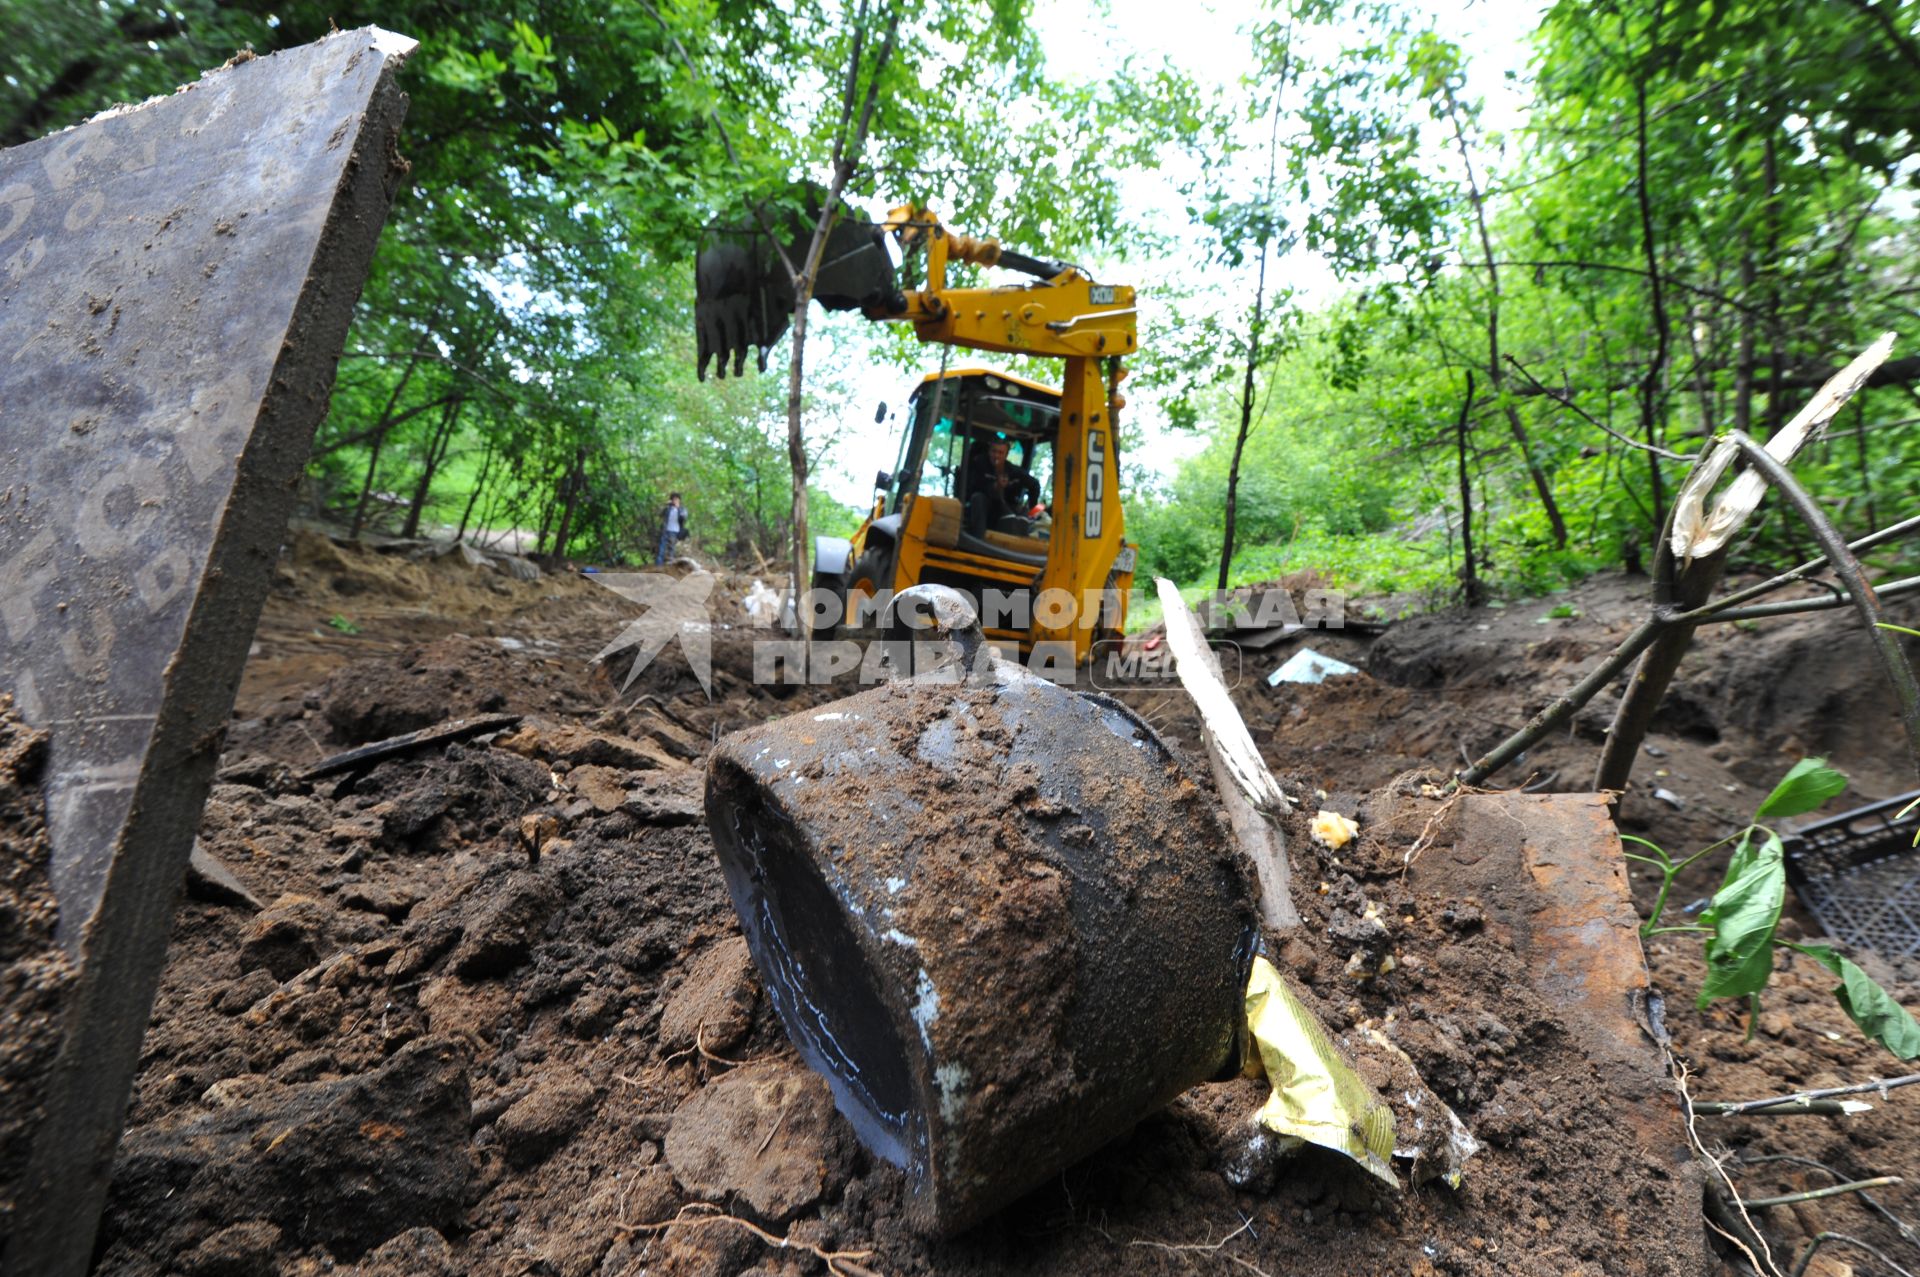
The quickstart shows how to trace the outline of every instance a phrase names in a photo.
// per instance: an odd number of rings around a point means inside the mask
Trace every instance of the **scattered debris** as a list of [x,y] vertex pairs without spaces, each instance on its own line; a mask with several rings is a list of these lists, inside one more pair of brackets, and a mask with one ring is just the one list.
[[369,769],[380,761],[401,756],[436,745],[468,739],[515,726],[521,721],[521,714],[500,714],[468,719],[460,719],[406,733],[331,756],[303,772],[300,779],[310,781],[354,770]]
[[1345,847],[1358,833],[1357,821],[1339,813],[1322,809],[1316,812],[1311,825],[1311,839],[1317,846],[1336,852]]
[[221,860],[206,849],[197,837],[191,850],[186,879],[188,893],[195,898],[215,903],[233,904],[258,912],[266,907]]
[[1304,647],[1294,653],[1267,677],[1268,685],[1277,686],[1283,683],[1318,684],[1330,678],[1336,678],[1359,674],[1360,670],[1344,662]]

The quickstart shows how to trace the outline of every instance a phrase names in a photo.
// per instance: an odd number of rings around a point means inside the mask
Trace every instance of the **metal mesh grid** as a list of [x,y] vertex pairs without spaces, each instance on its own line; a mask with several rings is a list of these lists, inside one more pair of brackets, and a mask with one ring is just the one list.
[[1802,828],[1785,839],[1789,874],[1804,905],[1833,937],[1892,959],[1920,955],[1920,853],[1912,846],[1915,829],[1920,826],[1920,810],[1902,820],[1896,816],[1919,795],[1919,791],[1879,802]]

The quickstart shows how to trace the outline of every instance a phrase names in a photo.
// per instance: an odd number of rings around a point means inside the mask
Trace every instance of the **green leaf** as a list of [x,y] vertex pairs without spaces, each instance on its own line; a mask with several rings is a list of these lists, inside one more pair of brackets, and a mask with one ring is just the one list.
[[1826,946],[1805,945],[1794,948],[1821,963],[1841,979],[1842,983],[1833,990],[1836,999],[1854,1022],[1867,1036],[1886,1047],[1898,1058],[1904,1061],[1920,1057],[1920,1023],[1883,988],[1858,966]]
[[1756,821],[1774,818],[1791,817],[1815,810],[1844,789],[1848,783],[1844,774],[1827,766],[1824,759],[1809,758],[1796,763],[1758,808],[1755,815]]
[[1730,863],[1727,879],[1701,920],[1715,929],[1704,950],[1709,968],[1697,1003],[1704,1009],[1713,999],[1751,995],[1765,986],[1772,972],[1772,944],[1785,896],[1786,879],[1781,841],[1772,831],[1765,831],[1765,840],[1756,849],[1746,838]]

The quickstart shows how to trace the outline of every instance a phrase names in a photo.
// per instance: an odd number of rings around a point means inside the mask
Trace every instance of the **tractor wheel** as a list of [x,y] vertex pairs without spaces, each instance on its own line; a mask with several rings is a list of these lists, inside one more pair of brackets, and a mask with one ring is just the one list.
[[[891,588],[893,578],[891,556],[884,550],[870,546],[860,554],[848,574],[842,598],[850,607],[856,594],[870,598],[878,595],[882,589]],[[843,616],[842,627],[853,628],[851,616]]]
[[832,625],[823,625],[815,629],[810,637],[817,639],[831,638],[844,621],[844,617],[848,591],[848,582],[844,576],[830,573],[816,572],[812,579],[812,590],[830,593],[839,600],[842,621]]

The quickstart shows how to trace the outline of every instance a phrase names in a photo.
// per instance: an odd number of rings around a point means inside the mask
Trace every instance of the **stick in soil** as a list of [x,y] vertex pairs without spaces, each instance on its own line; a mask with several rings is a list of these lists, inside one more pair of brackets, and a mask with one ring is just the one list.
[[1664,627],[1660,621],[1651,619],[1644,622],[1625,639],[1605,661],[1544,709],[1520,729],[1458,775],[1456,782],[1463,787],[1481,784],[1485,779],[1511,762],[1532,745],[1568,721],[1613,680],[1659,637]]
[[[727,1214],[717,1205],[710,1203],[689,1203],[672,1219],[650,1223],[615,1222],[616,1230],[627,1233],[659,1233],[676,1226],[699,1227],[714,1223],[732,1224],[749,1232],[766,1244],[780,1250],[796,1249],[805,1251],[823,1262],[830,1273],[844,1274],[848,1277],[879,1277],[875,1272],[854,1261],[871,1258],[873,1250],[831,1251],[784,1236],[774,1234],[747,1220]],[[713,1214],[688,1214],[705,1208]]]
[[1771,1197],[1746,1199],[1745,1205],[1750,1208],[1761,1208],[1799,1203],[1881,1187],[1897,1186],[1905,1181],[1900,1176],[1882,1176],[1875,1178]]
[[1879,1079],[1839,1087],[1815,1089],[1748,1101],[1690,1103],[1690,1111],[1704,1115],[1734,1116],[1812,1100],[1819,1100],[1854,1094],[1879,1093],[1884,1097],[1887,1091],[1920,1082],[1920,1073],[1889,1079]]
[[[1759,583],[1735,591],[1677,619],[1683,621],[1703,621],[1720,619],[1718,614],[1747,601],[1800,581],[1828,566],[1828,561],[1823,555]],[[1920,529],[1920,515],[1869,534],[1848,544],[1848,550],[1857,553],[1880,545]]]
[[[1790,1154],[1770,1154],[1738,1158],[1735,1163],[1740,1166],[1755,1166],[1764,1164],[1783,1163],[1806,1167],[1830,1176],[1837,1181],[1844,1181],[1847,1175],[1817,1160]],[[1895,1229],[1910,1246],[1920,1251],[1920,1233],[1910,1224],[1883,1205],[1868,1192],[1862,1189],[1857,1195],[1861,1203]]]
[[1873,1256],[1888,1267],[1898,1277],[1915,1277],[1910,1271],[1894,1262],[1882,1252],[1868,1243],[1846,1234],[1828,1231],[1817,1234],[1809,1244],[1794,1267],[1790,1277],[1803,1277],[1816,1251],[1826,1242],[1838,1242],[1853,1246]]
[[[1836,594],[1785,600],[1716,612],[1702,618],[1701,624],[1746,621],[1832,610],[1855,606],[1853,595],[1841,592]],[[1908,577],[1873,587],[1876,597],[1882,599],[1903,596],[1920,590],[1920,577]]]

